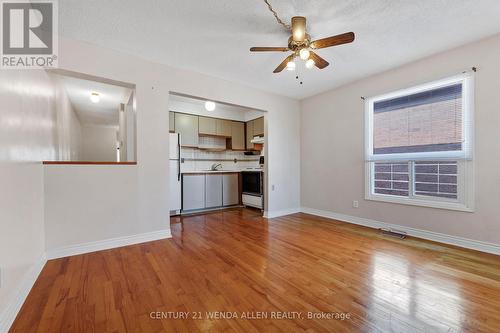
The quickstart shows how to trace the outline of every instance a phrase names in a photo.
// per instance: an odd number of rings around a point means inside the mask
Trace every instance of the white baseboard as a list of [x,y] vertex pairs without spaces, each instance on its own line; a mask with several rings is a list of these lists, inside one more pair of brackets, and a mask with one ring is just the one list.
[[18,288],[13,294],[12,299],[7,303],[8,305],[6,309],[0,315],[0,333],[8,332],[17,315],[21,308],[29,293],[31,289],[35,283],[47,260],[44,254],[33,266],[30,270],[25,276]]
[[131,245],[163,239],[172,238],[170,228],[162,230],[146,233],[103,240],[80,244],[73,245],[49,250],[46,252],[48,260],[71,256],[76,255],[109,249]]
[[370,219],[363,218],[327,211],[310,208],[306,207],[302,207],[301,210],[304,213],[341,221],[373,228],[379,228],[394,229],[406,232],[410,236],[452,245],[465,248],[493,254],[500,255],[500,244],[497,244],[480,241],[454,236],[398,225],[383,222]]
[[282,210],[276,211],[265,211],[263,215],[266,218],[274,218],[282,216],[284,216],[292,214],[298,213],[302,210],[299,208],[293,208],[291,209]]

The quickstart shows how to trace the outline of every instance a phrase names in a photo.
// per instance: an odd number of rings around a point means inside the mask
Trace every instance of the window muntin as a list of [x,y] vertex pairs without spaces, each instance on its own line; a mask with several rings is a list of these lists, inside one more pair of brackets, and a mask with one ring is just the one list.
[[414,173],[414,195],[445,198],[458,200],[458,165],[457,161],[418,161],[413,163]]
[[385,163],[374,163],[374,193],[378,194],[402,196],[409,196],[409,167],[408,163]]

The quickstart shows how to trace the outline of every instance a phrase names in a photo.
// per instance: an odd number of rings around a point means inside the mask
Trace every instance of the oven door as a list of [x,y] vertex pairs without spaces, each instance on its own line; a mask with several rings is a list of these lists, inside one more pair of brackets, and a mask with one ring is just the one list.
[[262,193],[261,178],[261,172],[242,172],[242,191],[244,194],[257,195],[261,195]]

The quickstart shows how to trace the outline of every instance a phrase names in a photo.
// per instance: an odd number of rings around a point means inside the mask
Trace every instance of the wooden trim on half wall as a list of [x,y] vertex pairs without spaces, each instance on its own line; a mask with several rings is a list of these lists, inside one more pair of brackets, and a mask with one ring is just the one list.
[[137,165],[137,162],[116,162],[108,161],[110,162],[102,161],[104,162],[92,161],[42,161],[43,165]]

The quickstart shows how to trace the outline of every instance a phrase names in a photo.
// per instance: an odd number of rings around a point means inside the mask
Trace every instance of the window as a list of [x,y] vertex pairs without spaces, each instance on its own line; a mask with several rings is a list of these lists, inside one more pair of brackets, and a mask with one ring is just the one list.
[[471,74],[465,73],[458,76],[367,99],[365,121],[366,199],[450,209],[473,211],[472,145],[473,89],[473,78]]

